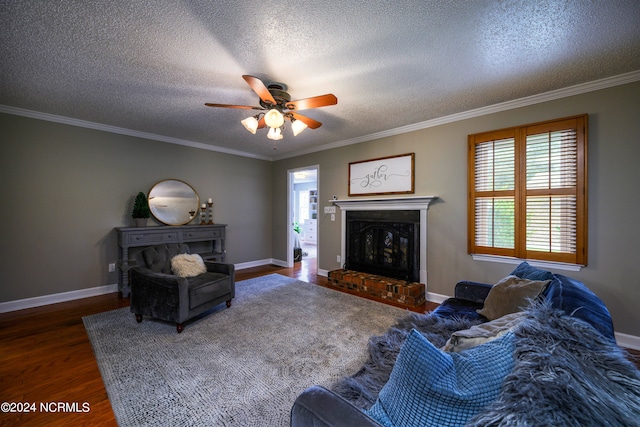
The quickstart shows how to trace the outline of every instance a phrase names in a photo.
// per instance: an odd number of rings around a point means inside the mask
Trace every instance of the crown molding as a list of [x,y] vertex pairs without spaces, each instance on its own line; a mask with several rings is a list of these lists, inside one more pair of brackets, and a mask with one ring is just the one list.
[[140,138],[163,142],[216,152],[271,161],[272,157],[263,156],[255,154],[202,143],[139,131],[72,118],[4,105],[0,105],[0,113],[5,113],[68,125],[96,130]]
[[636,71],[564,88],[479,108],[417,123],[337,142],[332,143],[309,149],[287,154],[274,158],[274,160],[279,160],[351,145],[406,133],[482,116],[546,102],[630,83],[640,81],[640,69]]
[[459,121],[550,101],[635,82],[640,80],[640,69],[631,72],[535,95],[475,109],[438,118],[358,137],[323,145],[305,150],[297,151],[279,156],[264,156],[251,153],[192,141],[144,132],[82,120],[4,105],[0,105],[0,113],[5,113],[91,129],[146,139],[211,151],[269,161],[275,161],[304,155],[402,134]]

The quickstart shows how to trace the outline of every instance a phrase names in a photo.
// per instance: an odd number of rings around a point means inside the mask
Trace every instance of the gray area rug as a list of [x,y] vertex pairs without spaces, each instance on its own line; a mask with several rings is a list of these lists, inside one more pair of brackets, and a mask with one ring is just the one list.
[[186,324],[184,332],[177,335],[174,324],[147,318],[139,325],[128,307],[89,316],[83,318],[118,424],[124,426],[288,426],[290,410],[295,399],[306,388],[315,384],[329,386],[346,375],[353,375],[367,358],[367,343],[370,336],[381,334],[400,318],[406,316],[407,311],[279,275],[272,275],[238,282],[232,307],[227,310],[223,304],[205,316]]

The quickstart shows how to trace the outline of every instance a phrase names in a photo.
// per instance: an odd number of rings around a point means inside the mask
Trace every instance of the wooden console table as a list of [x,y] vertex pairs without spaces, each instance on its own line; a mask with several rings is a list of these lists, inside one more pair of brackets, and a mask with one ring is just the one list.
[[200,254],[204,260],[220,262],[224,262],[226,255],[225,242],[226,224],[209,225],[160,226],[144,227],[119,227],[115,229],[118,237],[118,289],[124,298],[130,294],[129,275],[129,269],[135,266],[135,254],[146,247],[164,243],[185,243],[189,244],[191,252]]

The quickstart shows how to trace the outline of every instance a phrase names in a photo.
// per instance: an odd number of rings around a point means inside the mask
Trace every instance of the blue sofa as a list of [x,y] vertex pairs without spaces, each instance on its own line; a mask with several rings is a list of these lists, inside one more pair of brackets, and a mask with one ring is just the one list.
[[[600,298],[596,295],[582,283],[574,279],[534,267],[526,262],[521,262],[511,274],[520,278],[540,281],[551,280],[541,295],[542,299],[549,302],[553,308],[559,309],[590,324],[606,337],[615,342],[614,329],[612,319],[608,310]],[[433,313],[445,317],[462,316],[475,318],[486,321],[476,310],[481,309],[487,296],[493,285],[467,281],[463,281],[456,284],[454,297],[443,302]]]
[[[583,284],[571,278],[533,267],[526,262],[523,262],[510,274],[519,278],[540,281],[549,281],[544,290],[537,298],[544,301],[555,309],[561,310],[566,314],[580,319],[588,323],[604,337],[603,341],[608,341],[615,347],[614,329],[609,311],[601,300]],[[366,413],[339,395],[321,386],[313,386],[298,396],[291,411],[291,427],[346,426],[382,426]],[[466,281],[458,283],[455,288],[455,296],[445,301],[431,314],[446,318],[463,317],[486,322],[487,320],[477,312],[483,305],[492,287],[488,284]]]

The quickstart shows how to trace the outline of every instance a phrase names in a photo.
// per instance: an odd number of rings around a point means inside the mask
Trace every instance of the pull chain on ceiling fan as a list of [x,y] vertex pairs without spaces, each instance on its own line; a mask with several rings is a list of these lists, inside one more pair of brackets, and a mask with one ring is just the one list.
[[267,86],[258,78],[250,75],[242,75],[243,78],[260,98],[260,107],[252,106],[209,103],[205,103],[206,106],[227,108],[260,110],[262,112],[241,121],[244,127],[254,135],[259,128],[270,127],[267,137],[275,141],[283,138],[282,131],[284,127],[285,119],[291,121],[291,127],[295,137],[307,128],[316,129],[320,127],[322,123],[298,113],[295,111],[323,107],[337,104],[338,100],[333,94],[327,94],[299,100],[293,101],[282,85],[274,84]]

